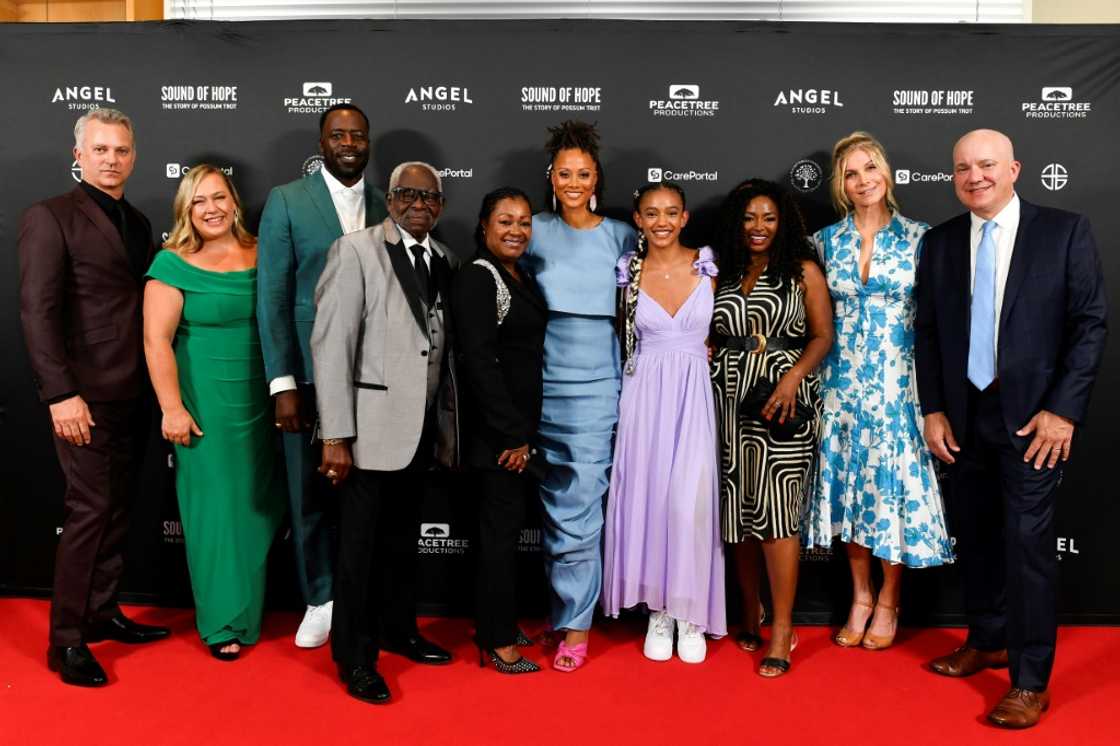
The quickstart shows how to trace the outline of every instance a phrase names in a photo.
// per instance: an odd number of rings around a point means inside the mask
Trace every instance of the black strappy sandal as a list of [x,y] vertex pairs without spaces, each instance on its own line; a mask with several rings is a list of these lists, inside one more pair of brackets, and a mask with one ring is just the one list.
[[745,631],[741,631],[735,638],[737,646],[745,652],[757,652],[762,646],[764,642],[760,634]]
[[[785,674],[790,670],[791,664],[789,660],[772,657],[766,657],[761,662],[758,671],[759,675],[768,678],[776,678]],[[764,668],[776,669],[778,673],[763,673]]]
[[213,657],[219,660],[228,662],[238,659],[241,651],[231,652],[223,652],[221,648],[234,644],[241,646],[240,640],[235,639],[212,644],[208,646]]

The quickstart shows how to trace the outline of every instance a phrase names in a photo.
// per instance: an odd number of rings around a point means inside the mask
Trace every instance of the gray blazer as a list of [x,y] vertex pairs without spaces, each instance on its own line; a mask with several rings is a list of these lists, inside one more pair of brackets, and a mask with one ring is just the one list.
[[431,276],[439,293],[433,315],[420,294],[412,264],[394,222],[388,218],[379,225],[342,236],[331,245],[315,292],[316,316],[310,340],[319,412],[320,438],[354,438],[351,448],[354,465],[361,469],[387,471],[403,469],[412,459],[419,444],[425,421],[430,360],[436,359],[441,379],[435,405],[439,428],[435,455],[441,464],[451,467],[458,465],[457,399],[447,300],[451,270],[460,262],[445,246],[431,238],[432,256]]

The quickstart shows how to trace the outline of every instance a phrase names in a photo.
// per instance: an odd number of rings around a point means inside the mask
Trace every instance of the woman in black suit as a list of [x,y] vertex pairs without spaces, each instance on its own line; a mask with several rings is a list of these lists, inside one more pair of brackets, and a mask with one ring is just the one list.
[[464,431],[464,463],[478,470],[481,494],[477,600],[477,638],[482,666],[486,656],[501,673],[527,673],[541,670],[538,665],[520,655],[517,644],[515,580],[517,540],[528,500],[536,500],[537,488],[526,467],[531,466],[532,444],[541,412],[543,346],[548,307],[533,280],[516,265],[528,244],[532,230],[532,210],[528,197],[519,189],[504,187],[484,196],[476,232],[478,252],[473,262],[462,267],[455,277],[451,301],[456,326],[459,367],[463,380]]

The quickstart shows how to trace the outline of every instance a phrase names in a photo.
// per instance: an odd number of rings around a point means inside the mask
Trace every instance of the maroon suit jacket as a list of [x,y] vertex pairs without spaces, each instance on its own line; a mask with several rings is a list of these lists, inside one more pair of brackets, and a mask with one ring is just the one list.
[[[143,281],[131,268],[126,248],[118,231],[103,210],[79,186],[69,192],[33,205],[22,216],[18,241],[20,264],[20,309],[24,335],[40,399],[48,402],[73,391],[89,401],[117,401],[139,396],[147,385],[144,365],[141,316]],[[152,245],[148,258],[155,252]]]

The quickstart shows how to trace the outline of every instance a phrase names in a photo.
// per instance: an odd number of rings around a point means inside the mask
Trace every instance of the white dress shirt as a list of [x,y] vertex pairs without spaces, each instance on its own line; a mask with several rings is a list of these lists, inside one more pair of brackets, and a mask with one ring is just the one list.
[[409,233],[400,226],[396,226],[401,237],[410,262],[414,264],[414,256],[411,249],[416,245],[421,245],[424,249],[423,257],[429,273],[431,269],[431,259],[432,251],[430,243],[430,234],[425,236],[424,241],[418,241]]
[[366,210],[364,184],[364,175],[352,186],[345,186],[324,167],[320,171],[329,191],[344,234],[354,232],[365,228]]
[[[319,171],[328,189],[344,235],[365,228],[366,212],[364,184],[364,175],[353,185],[348,187],[343,184],[324,167]],[[270,395],[274,396],[280,392],[297,389],[297,383],[294,375],[284,375],[271,380],[269,384]]]
[[[1001,316],[1004,293],[1020,218],[1020,201],[1016,192],[1009,203],[992,219],[996,225],[993,231],[996,253],[995,301],[994,305],[996,324],[994,332],[995,359],[998,363],[999,320]],[[976,258],[983,231],[983,225],[989,221],[971,212],[970,247],[970,287],[975,285]]]

